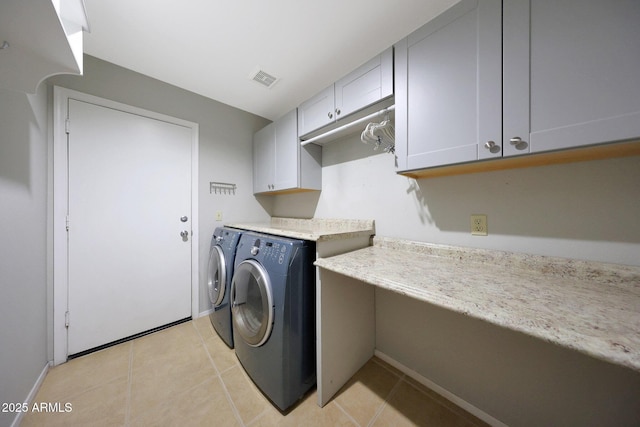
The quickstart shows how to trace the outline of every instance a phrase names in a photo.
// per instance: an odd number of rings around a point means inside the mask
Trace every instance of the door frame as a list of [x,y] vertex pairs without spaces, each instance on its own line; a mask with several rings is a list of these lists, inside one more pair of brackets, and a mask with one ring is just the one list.
[[195,320],[199,313],[199,282],[198,177],[199,124],[136,107],[58,86],[53,86],[53,147],[52,152],[53,162],[52,233],[53,285],[52,300],[50,304],[52,308],[53,358],[54,365],[66,362],[68,354],[68,340],[66,322],[66,313],[68,309],[68,244],[67,225],[68,193],[68,143],[66,129],[66,123],[69,98],[80,101],[186,127],[191,129],[191,287],[191,315]]

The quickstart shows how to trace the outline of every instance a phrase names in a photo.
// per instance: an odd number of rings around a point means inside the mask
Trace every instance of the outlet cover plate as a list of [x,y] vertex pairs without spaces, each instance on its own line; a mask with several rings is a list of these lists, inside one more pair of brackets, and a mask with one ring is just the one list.
[[487,219],[487,215],[483,214],[472,214],[471,217],[470,224],[471,230],[471,234],[477,236],[488,236]]

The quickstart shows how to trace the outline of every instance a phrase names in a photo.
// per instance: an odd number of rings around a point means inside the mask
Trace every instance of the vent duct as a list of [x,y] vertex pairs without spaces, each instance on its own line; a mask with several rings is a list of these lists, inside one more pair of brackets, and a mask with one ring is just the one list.
[[271,88],[279,79],[262,70],[258,69],[258,70],[250,75],[250,79],[263,85],[268,88]]

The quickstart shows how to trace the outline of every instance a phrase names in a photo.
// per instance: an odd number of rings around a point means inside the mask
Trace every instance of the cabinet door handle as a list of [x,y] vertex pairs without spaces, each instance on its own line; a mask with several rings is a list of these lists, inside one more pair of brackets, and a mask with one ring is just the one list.
[[483,146],[493,154],[499,153],[501,149],[501,146],[495,143],[495,141],[492,140],[488,141]]
[[512,137],[510,140],[510,144],[516,148],[518,150],[523,150],[527,148],[528,146],[527,142],[521,139],[520,137],[516,136],[517,137]]
[[336,108],[336,115],[340,115],[341,114],[341,110],[338,108]]
[[331,120],[333,118],[333,114],[330,112],[329,111],[328,116]]

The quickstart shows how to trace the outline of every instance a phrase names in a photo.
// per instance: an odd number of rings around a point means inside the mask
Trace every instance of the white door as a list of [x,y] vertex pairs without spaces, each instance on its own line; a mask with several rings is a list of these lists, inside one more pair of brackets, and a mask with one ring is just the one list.
[[68,209],[69,221],[68,244],[68,354],[74,354],[191,316],[191,215],[191,157],[192,137],[190,128],[172,123],[69,98],[68,111],[70,126],[68,141]]

